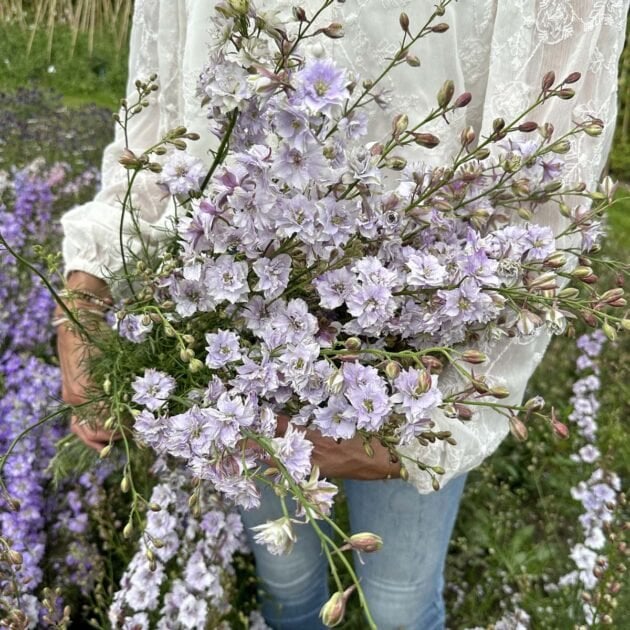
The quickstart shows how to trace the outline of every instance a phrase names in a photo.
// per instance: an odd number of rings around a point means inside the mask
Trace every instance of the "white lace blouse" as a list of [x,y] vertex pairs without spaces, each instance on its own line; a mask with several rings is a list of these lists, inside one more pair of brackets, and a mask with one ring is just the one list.
[[[559,134],[588,113],[607,121],[603,137],[593,139],[582,135],[567,156],[571,179],[581,179],[593,185],[603,169],[612,138],[616,114],[617,68],[625,33],[629,0],[461,0],[450,4],[442,20],[450,25],[449,31],[422,39],[414,52],[421,60],[421,67],[400,66],[386,79],[392,96],[389,112],[374,111],[371,120],[371,138],[387,134],[394,114],[407,111],[411,119],[429,111],[444,80],[453,79],[457,93],[470,90],[474,100],[448,125],[438,120],[431,130],[441,138],[441,144],[431,151],[419,149],[416,158],[431,164],[444,164],[457,150],[460,129],[470,124],[483,134],[497,116],[508,120],[525,109],[539,92],[542,75],[552,69],[559,80],[575,70],[582,73],[574,101],[553,100],[531,117],[540,122],[551,121]],[[134,93],[133,81],[158,73],[160,86],[157,106],[131,120],[130,148],[141,152],[172,127],[182,124],[206,137],[205,141],[191,144],[192,152],[205,156],[212,142],[200,104],[194,95],[197,78],[206,60],[209,19],[216,3],[205,0],[136,0],[129,60],[129,95]],[[67,271],[82,270],[103,278],[120,268],[118,229],[126,176],[118,162],[124,143],[119,132],[103,154],[102,189],[93,201],[68,211],[62,219],[65,236],[63,249]],[[337,60],[365,78],[374,76],[386,58],[396,50],[401,34],[398,17],[402,10],[408,14],[412,25],[421,26],[432,9],[432,4],[413,0],[349,0],[333,4],[322,24],[334,19],[344,23],[345,38],[324,43]],[[458,444],[407,447],[406,454],[446,469],[442,483],[480,464],[499,444],[508,432],[507,419],[486,409],[466,424],[438,413],[434,418],[438,429],[451,431]],[[504,340],[487,349],[491,360],[481,369],[493,383],[506,385],[512,393],[508,401],[519,403],[531,373],[541,360],[549,336],[542,332],[525,340]],[[168,205],[163,202],[153,179],[146,178],[135,187],[135,208],[141,208],[142,229],[148,236],[169,213]],[[278,0],[254,0],[259,9],[288,11],[294,3],[311,12],[320,5],[320,0],[285,2]],[[422,493],[431,491],[430,477],[409,465],[410,479]],[[547,213],[543,220],[558,230],[561,224],[558,216]],[[312,55],[322,54],[322,44],[311,45]],[[453,375],[442,380],[446,388]]]

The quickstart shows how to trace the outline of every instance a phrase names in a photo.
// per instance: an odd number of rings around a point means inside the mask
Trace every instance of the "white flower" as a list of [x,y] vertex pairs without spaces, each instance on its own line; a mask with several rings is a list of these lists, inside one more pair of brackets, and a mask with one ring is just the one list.
[[258,544],[264,544],[272,555],[282,555],[290,552],[296,539],[295,532],[293,531],[292,520],[286,516],[272,521],[268,521],[260,525],[250,528],[256,532],[254,539]]

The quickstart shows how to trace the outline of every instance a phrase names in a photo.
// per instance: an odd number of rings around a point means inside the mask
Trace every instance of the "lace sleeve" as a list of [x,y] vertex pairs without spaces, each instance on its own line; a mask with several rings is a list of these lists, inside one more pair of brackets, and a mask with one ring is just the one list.
[[[513,3],[496,3],[486,90],[482,109],[482,128],[489,128],[493,119],[500,116],[508,120],[526,107],[537,94],[543,73],[554,69],[559,80],[576,70],[582,73],[582,80],[576,87],[577,96],[571,101],[552,100],[533,117],[538,120],[553,122],[558,135],[566,132],[573,122],[591,115],[604,119],[606,127],[602,138],[591,138],[583,134],[574,143],[570,153],[564,156],[570,167],[566,179],[584,181],[591,186],[595,185],[603,170],[612,139],[616,117],[618,62],[623,46],[628,8],[628,0],[596,1],[517,0]],[[453,446],[437,443],[424,448],[417,445],[406,448],[403,454],[429,464],[442,466],[447,472],[441,479],[442,486],[451,479],[477,466],[495,450],[508,432],[508,422],[502,415],[484,408],[465,424],[438,413],[434,419],[438,430],[450,430],[458,445]],[[544,329],[531,338],[503,341],[482,349],[490,356],[484,372],[492,383],[507,387],[512,395],[505,402],[518,404],[522,399],[529,378],[542,359],[550,337]],[[409,464],[410,480],[422,493],[431,491],[431,481],[428,475]],[[563,218],[550,210],[544,210],[538,220],[551,226],[558,232],[563,224]],[[455,385],[457,378],[448,372],[443,382],[446,389]]]
[[[134,84],[137,79],[145,80],[154,73],[158,74],[159,89],[156,103],[130,120],[128,131],[130,149],[141,152],[153,144],[173,124],[177,111],[181,111],[181,52],[183,45],[180,23],[185,17],[183,10],[184,0],[179,0],[167,3],[150,0],[136,0],[131,35],[127,94],[130,103],[137,97]],[[126,143],[122,130],[117,126],[115,140],[105,149],[102,165],[102,188],[93,201],[71,209],[61,218],[64,233],[63,250],[66,271],[80,270],[105,278],[121,269],[122,264],[119,233],[121,225],[122,199],[127,189],[127,174],[118,162]],[[150,227],[164,217],[167,206],[155,184],[155,179],[141,174],[134,185],[133,204],[136,209],[143,238],[151,243],[157,232]],[[123,223],[123,238],[127,247],[137,248],[139,242],[128,216]]]

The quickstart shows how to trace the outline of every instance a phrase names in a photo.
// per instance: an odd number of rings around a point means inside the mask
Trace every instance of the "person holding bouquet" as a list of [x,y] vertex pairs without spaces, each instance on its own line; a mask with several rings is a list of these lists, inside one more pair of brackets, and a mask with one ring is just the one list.
[[[373,92],[368,116],[345,119],[365,130],[375,142],[390,136],[406,115],[420,117],[439,106],[448,109],[448,116],[434,116],[405,156],[431,169],[445,166],[462,150],[462,129],[477,140],[497,132],[497,121],[513,121],[538,98],[541,82],[553,70],[566,90],[582,74],[574,99],[548,98],[530,116],[562,138],[577,117],[607,121],[599,138],[579,137],[566,156],[566,181],[583,180],[592,186],[601,175],[611,142],[616,110],[617,62],[623,46],[628,0],[602,3],[534,0],[506,3],[490,0],[442,1],[432,9],[411,0],[336,2],[305,1],[291,12],[284,2],[235,0],[225,3],[136,0],[130,46],[128,99],[130,103],[148,76],[158,73],[157,103],[117,128],[116,140],[104,151],[102,190],[92,202],[71,210],[63,217],[65,262],[67,274],[66,304],[79,312],[104,310],[114,303],[109,282],[125,265],[121,249],[121,200],[125,198],[129,177],[118,161],[131,148],[133,156],[156,144],[169,130],[181,125],[201,139],[190,143],[190,154],[209,166],[220,147],[208,129],[207,113],[196,94],[200,71],[210,82],[218,80],[207,65],[207,50],[214,37],[210,29],[217,4],[224,14],[258,19],[265,24],[312,23],[328,37],[305,39],[304,59],[333,59],[347,67],[350,78],[380,84]],[[371,532],[385,541],[379,553],[362,555],[355,568],[374,622],[379,629],[431,630],[444,627],[445,613],[442,598],[444,561],[466,474],[492,453],[511,429],[507,417],[481,406],[469,422],[444,411],[438,391],[429,418],[442,434],[442,439],[413,441],[401,448],[398,459],[381,441],[337,434],[307,421],[306,438],[312,443],[311,460],[322,478],[343,479],[353,533]],[[327,567],[318,535],[303,528],[289,555],[279,555],[260,545],[252,544],[263,592],[262,611],[267,622],[274,628],[317,628],[336,620],[328,602]],[[478,376],[505,394],[506,403],[519,405],[529,377],[542,358],[550,336],[541,328],[535,336],[488,339],[483,350],[488,359],[479,366]],[[90,382],[82,360],[89,346],[71,327],[59,325],[58,340],[65,401],[76,406],[85,401]],[[133,197],[139,215],[137,227],[149,245],[159,244],[159,233],[173,217],[174,208],[147,173],[141,173],[134,182]],[[275,493],[264,489],[259,507],[241,513],[249,532],[284,516]],[[72,418],[72,430],[87,445],[100,451],[110,443],[113,432]],[[381,79],[381,67],[401,53],[400,43],[421,30],[428,38],[405,50],[405,59]],[[566,218],[545,206],[538,220],[558,235],[566,228]],[[279,415],[275,434],[293,431],[292,418]],[[441,389],[458,382],[451,367],[440,376]],[[421,460],[425,468],[403,465],[406,460]],[[127,231],[125,247],[136,247]],[[516,150],[526,157],[525,140]],[[346,95],[347,85],[340,85],[338,93]],[[453,102],[453,85],[461,96]],[[426,466],[440,475],[426,474]]]

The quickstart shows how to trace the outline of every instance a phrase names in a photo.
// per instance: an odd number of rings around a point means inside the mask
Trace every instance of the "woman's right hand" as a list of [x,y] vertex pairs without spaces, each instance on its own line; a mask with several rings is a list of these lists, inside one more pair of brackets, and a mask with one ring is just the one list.
[[[57,327],[57,346],[62,379],[62,398],[67,404],[78,405],[87,401],[86,392],[90,383],[85,367],[85,360],[92,349],[87,341],[69,325],[62,323]],[[68,292],[77,291],[77,299],[66,299],[66,304],[72,311],[76,308],[87,308],[94,310],[95,306],[89,302],[84,304],[80,297],[80,292],[84,291],[95,295],[104,300],[110,300],[109,290],[105,282],[96,277],[84,272],[72,272],[68,279],[67,286]],[[71,430],[88,446],[99,451],[110,442],[114,436],[112,432],[99,427],[96,423],[86,423],[73,416],[71,420]],[[55,310],[55,318],[65,317],[65,312],[58,305]]]

